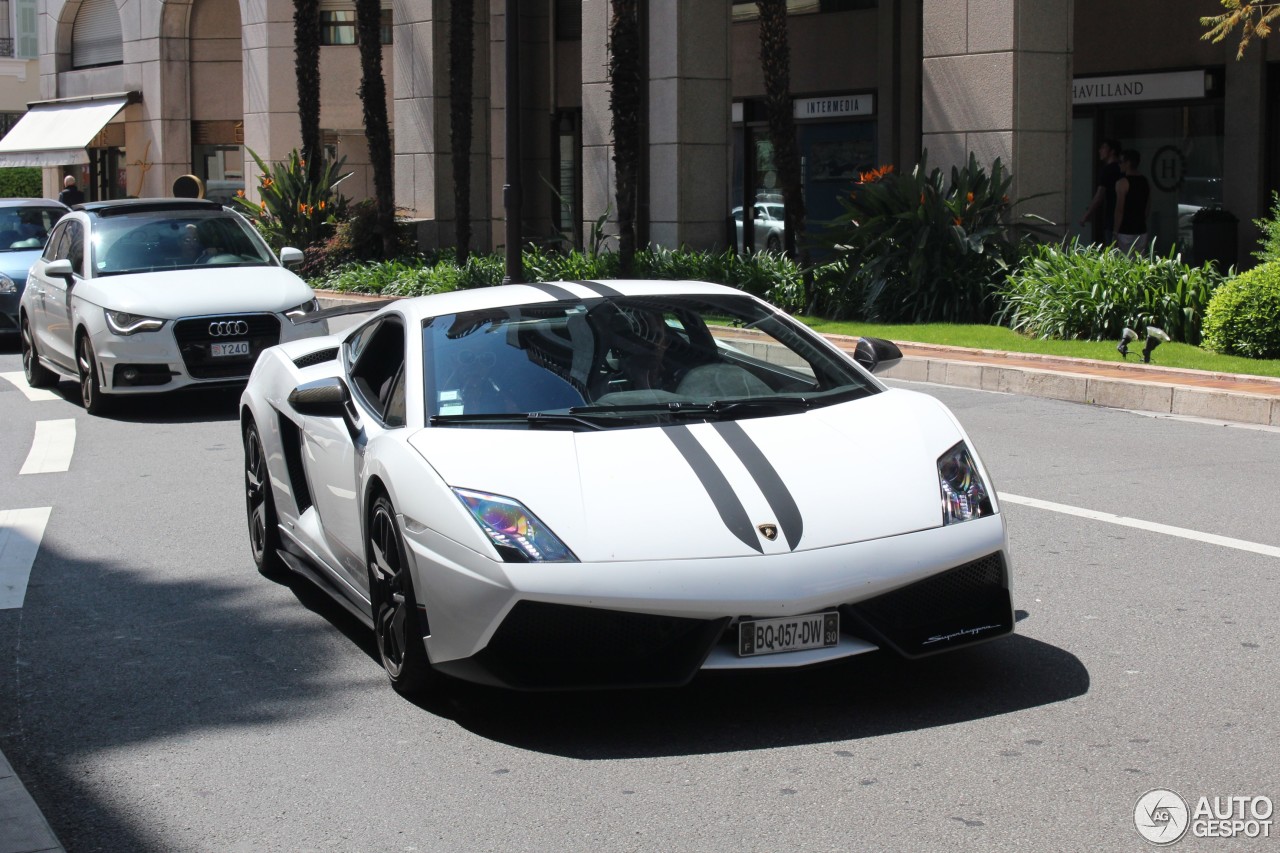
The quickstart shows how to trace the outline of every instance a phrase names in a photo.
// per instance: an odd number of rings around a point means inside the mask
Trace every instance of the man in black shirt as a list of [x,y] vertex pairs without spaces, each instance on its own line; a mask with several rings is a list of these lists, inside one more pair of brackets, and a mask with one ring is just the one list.
[[83,194],[76,185],[76,178],[72,175],[67,175],[64,179],[64,188],[58,196],[58,200],[69,207],[83,203],[85,199]]
[[1080,221],[1080,227],[1084,227],[1087,222],[1097,219],[1097,235],[1105,246],[1114,240],[1115,227],[1113,218],[1116,202],[1116,185],[1122,176],[1122,170],[1119,160],[1122,146],[1118,140],[1110,138],[1100,144],[1098,153],[1100,160],[1103,164],[1095,193],[1084,215]]

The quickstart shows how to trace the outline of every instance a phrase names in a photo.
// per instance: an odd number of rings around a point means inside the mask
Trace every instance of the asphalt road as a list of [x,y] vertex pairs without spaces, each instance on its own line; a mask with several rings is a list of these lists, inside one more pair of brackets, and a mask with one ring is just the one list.
[[[68,382],[59,400],[31,401],[12,382],[0,378],[0,510],[51,508],[22,606],[0,610],[0,745],[69,851],[786,850],[1146,850],[1132,816],[1140,795],[1168,787],[1184,797],[1280,796],[1276,707],[1280,706],[1280,538],[1274,496],[1280,477],[1280,431],[1207,425],[1042,400],[920,385],[952,406],[980,449],[1005,500],[1015,572],[1016,637],[914,664],[876,653],[817,670],[788,674],[717,674],[679,690],[573,695],[528,695],[461,687],[420,708],[390,690],[363,628],[304,584],[274,584],[254,572],[245,535],[235,394],[142,401],[110,419],[85,417]],[[23,474],[39,421],[74,420],[74,450],[64,470]],[[1024,497],[1176,527],[1152,531],[1027,505]],[[1269,849],[1276,842],[1187,838],[1179,850]],[[20,371],[17,353],[0,351],[0,373]],[[815,464],[840,448],[810,448]],[[1200,533],[1241,541],[1209,542]]]

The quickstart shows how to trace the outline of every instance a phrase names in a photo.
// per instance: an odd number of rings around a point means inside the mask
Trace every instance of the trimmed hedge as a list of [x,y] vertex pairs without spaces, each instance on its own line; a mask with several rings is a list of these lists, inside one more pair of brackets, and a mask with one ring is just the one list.
[[1209,304],[1204,324],[1204,347],[1221,354],[1270,359],[1280,357],[1280,289],[1280,261],[1274,261],[1237,275],[1218,288]]
[[40,198],[43,194],[42,174],[40,168],[30,167],[15,167],[11,168],[0,168],[0,198]]

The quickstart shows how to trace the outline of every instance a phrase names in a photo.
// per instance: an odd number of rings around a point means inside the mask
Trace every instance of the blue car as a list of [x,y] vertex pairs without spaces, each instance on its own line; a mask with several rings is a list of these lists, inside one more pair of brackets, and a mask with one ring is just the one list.
[[29,268],[40,255],[48,235],[54,225],[70,209],[58,201],[47,199],[12,198],[0,200],[0,337],[19,332],[18,315],[19,300],[24,289]]

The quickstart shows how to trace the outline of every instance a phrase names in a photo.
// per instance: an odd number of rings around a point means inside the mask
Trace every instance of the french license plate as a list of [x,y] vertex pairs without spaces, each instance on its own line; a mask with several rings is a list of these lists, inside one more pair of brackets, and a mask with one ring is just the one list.
[[786,617],[739,621],[739,657],[746,657],[819,648],[833,647],[839,644],[839,612],[826,612],[794,617]]
[[251,354],[250,345],[249,341],[235,341],[231,342],[218,342],[210,344],[212,357],[247,356]]

